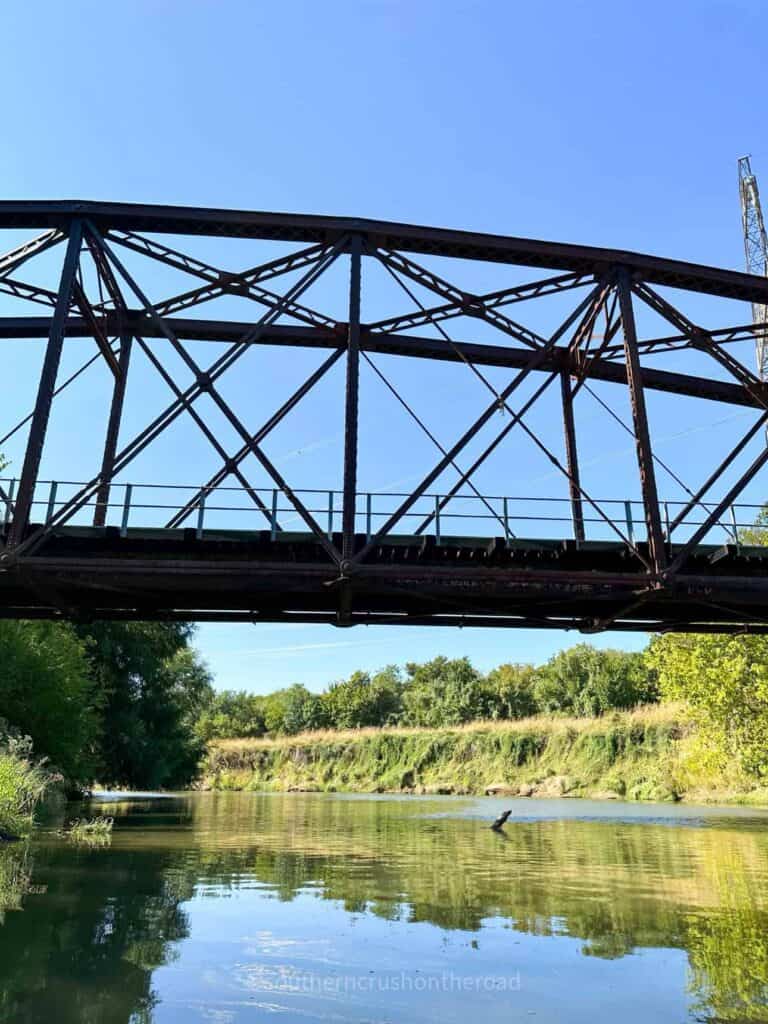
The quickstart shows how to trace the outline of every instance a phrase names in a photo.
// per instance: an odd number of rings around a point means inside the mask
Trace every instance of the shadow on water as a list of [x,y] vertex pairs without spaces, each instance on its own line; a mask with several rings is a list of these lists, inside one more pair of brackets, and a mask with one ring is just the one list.
[[[194,1019],[161,1012],[164,995],[156,983],[158,969],[175,963],[184,983],[182,951],[221,935],[204,910],[213,901],[236,896],[264,921],[279,920],[280,905],[311,899],[312,915],[302,927],[310,934],[327,938],[343,914],[387,923],[404,963],[417,958],[426,934],[467,934],[474,951],[492,931],[503,957],[525,938],[572,944],[584,971],[589,961],[619,961],[634,953],[677,950],[688,960],[680,982],[691,1019],[768,1021],[768,820],[745,815],[697,818],[697,824],[664,821],[664,810],[622,821],[620,808],[598,820],[512,818],[501,835],[485,827],[493,812],[460,802],[382,799],[356,800],[316,795],[202,794],[177,799],[110,801],[106,812],[117,820],[110,848],[84,848],[43,830],[31,842],[0,848],[0,1020],[117,1023]],[[544,957],[543,947],[530,941],[527,955]],[[632,971],[640,961],[624,960]]]

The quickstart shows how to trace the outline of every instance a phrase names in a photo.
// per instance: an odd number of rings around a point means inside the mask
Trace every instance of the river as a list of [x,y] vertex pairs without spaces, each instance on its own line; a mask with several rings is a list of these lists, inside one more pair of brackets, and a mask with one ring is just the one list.
[[[281,1021],[286,1022],[533,1022],[768,1021],[768,812],[729,808],[533,800],[348,796],[319,794],[204,793],[169,797],[107,795],[84,810],[115,816],[110,844],[84,847],[58,835],[52,822],[39,828],[30,842],[0,849],[0,1021],[66,1024]],[[502,835],[487,828],[494,815],[509,805],[514,811]]]

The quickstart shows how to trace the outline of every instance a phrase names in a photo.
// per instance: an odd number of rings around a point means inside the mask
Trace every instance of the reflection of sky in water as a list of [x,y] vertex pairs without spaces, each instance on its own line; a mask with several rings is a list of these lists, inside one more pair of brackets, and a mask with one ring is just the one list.
[[[0,907],[22,901],[23,912],[8,909],[0,933],[0,1019],[26,1022],[160,1024],[190,1021],[239,1023],[273,1016],[282,1021],[482,1021],[622,1021],[766,1020],[768,978],[768,815],[745,809],[558,801],[223,793],[131,801],[110,797],[116,828],[108,848],[81,848],[42,832],[30,846],[0,852]],[[502,836],[487,824],[506,805],[514,812]],[[24,893],[25,877],[36,887]]]
[[[155,1018],[161,1024],[189,1019],[229,1019],[234,1022],[251,1020],[259,1010],[279,1013],[278,1019],[332,1021],[466,1021],[475,1016],[487,1022],[519,1020],[593,1022],[597,1011],[604,1020],[647,1021],[649,1004],[656,1019],[674,1021],[686,1019],[685,952],[678,950],[646,950],[618,961],[583,956],[581,940],[522,935],[498,918],[488,919],[480,933],[440,930],[426,923],[404,924],[346,912],[336,905],[320,904],[312,895],[303,895],[290,903],[268,904],[255,893],[247,893],[238,907],[229,901],[195,899],[189,907],[192,940],[184,944],[180,961],[155,973],[154,986],[163,997]],[[245,918],[270,920],[271,928],[250,936],[239,931]],[[230,1018],[207,1018],[209,1012],[231,1014]]]

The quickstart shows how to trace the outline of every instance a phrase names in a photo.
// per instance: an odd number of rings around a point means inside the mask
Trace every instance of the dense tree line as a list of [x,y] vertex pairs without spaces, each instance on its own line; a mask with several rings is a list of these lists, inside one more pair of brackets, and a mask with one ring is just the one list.
[[343,729],[390,725],[444,727],[481,719],[517,719],[541,712],[592,715],[658,700],[656,672],[640,654],[597,649],[587,644],[580,644],[555,656],[541,667],[508,662],[482,675],[467,658],[451,659],[439,656],[423,664],[408,663],[403,670],[391,665],[375,673],[359,671],[316,694],[299,684],[263,696],[242,692],[224,691],[216,694],[201,715],[196,728],[201,739],[290,734],[317,728]]
[[87,623],[0,621],[0,711],[10,733],[31,737],[36,757],[46,757],[50,770],[60,773],[72,788],[86,787],[96,779],[103,784],[141,788],[184,786],[194,775],[203,748],[193,725],[212,696],[209,674],[190,645],[194,627],[186,623]]

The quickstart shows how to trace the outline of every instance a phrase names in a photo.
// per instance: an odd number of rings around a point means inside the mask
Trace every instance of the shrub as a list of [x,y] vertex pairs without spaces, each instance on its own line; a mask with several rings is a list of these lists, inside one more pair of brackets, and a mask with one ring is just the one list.
[[51,779],[43,764],[35,761],[32,756],[32,744],[28,737],[19,737],[11,732],[4,721],[0,719],[0,829],[15,834],[26,832],[31,825],[34,808],[43,795]]

